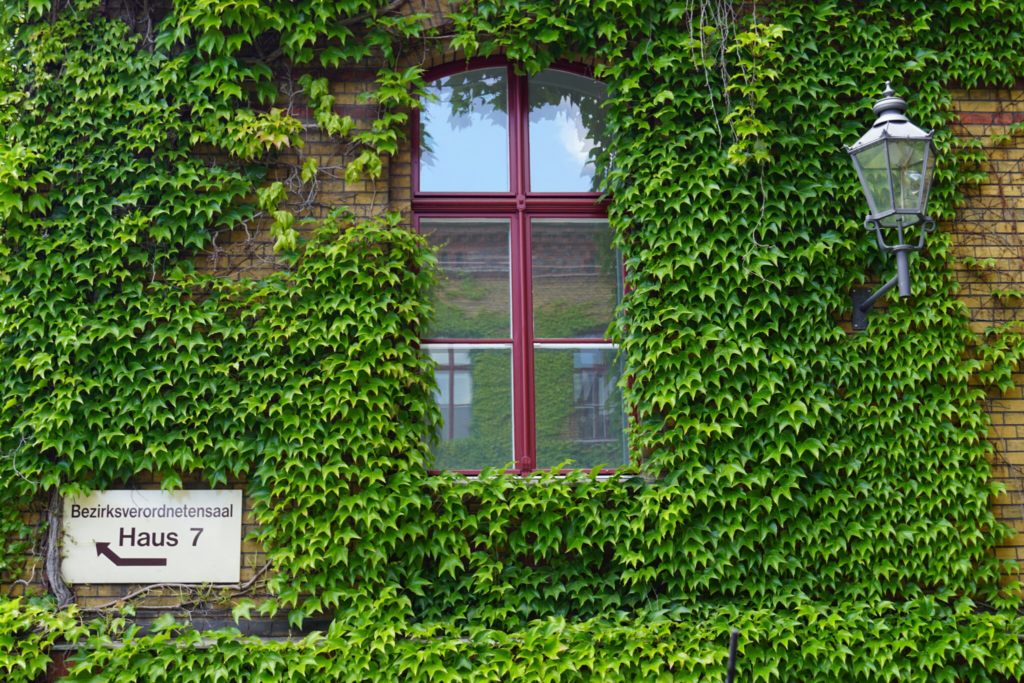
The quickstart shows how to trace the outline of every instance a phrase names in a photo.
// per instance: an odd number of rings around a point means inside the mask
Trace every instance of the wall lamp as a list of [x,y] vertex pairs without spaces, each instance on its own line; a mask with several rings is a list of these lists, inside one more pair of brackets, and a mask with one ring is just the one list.
[[[874,104],[873,111],[878,117],[872,128],[852,146],[847,146],[871,211],[865,220],[865,228],[874,230],[879,250],[896,255],[897,275],[872,293],[866,288],[852,289],[852,326],[854,330],[865,330],[868,325],[868,316],[877,300],[897,285],[900,298],[910,298],[911,290],[908,255],[923,248],[926,234],[935,230],[935,220],[926,214],[934,166],[933,131],[926,133],[908,120],[905,114],[908,104],[894,93],[888,81],[881,99]],[[920,231],[918,240],[906,241],[907,232],[919,225]]]

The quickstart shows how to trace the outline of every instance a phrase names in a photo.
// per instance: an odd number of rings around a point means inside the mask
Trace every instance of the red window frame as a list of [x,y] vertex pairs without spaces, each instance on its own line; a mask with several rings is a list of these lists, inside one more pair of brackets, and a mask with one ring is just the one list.
[[[518,475],[537,472],[534,393],[534,343],[593,344],[608,344],[610,339],[534,338],[532,324],[531,219],[607,218],[610,200],[597,192],[562,193],[530,191],[528,77],[516,74],[508,59],[500,57],[487,57],[445,65],[431,70],[424,79],[428,82],[455,74],[484,68],[505,67],[508,75],[510,191],[494,193],[468,192],[420,192],[420,127],[419,110],[414,110],[412,118],[412,205],[414,228],[419,233],[421,218],[497,218],[510,220],[510,246],[512,339],[421,339],[422,344],[493,344],[512,348],[512,367],[514,467],[509,471]],[[596,80],[591,69],[583,65],[560,62],[550,68],[584,76]],[[480,470],[455,470],[463,474],[478,474]]]

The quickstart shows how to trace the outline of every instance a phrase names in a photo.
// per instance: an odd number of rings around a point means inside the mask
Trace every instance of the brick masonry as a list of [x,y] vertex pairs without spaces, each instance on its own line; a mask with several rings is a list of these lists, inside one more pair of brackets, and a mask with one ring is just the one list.
[[[1024,121],[1024,81],[1020,81],[1012,88],[984,88],[952,91],[953,109],[960,121],[952,130],[965,143],[978,146],[985,158],[979,169],[987,176],[979,185],[968,189],[965,205],[958,209],[955,220],[942,228],[950,230],[953,239],[956,276],[961,286],[959,297],[970,310],[971,329],[980,334],[992,326],[1024,319],[1021,297],[1024,293],[1024,137],[1012,127]],[[988,390],[986,408],[991,420],[990,439],[994,448],[992,459],[995,478],[1004,484],[1007,492],[992,501],[997,517],[1015,529],[1017,534],[996,551],[997,557],[1016,560],[1024,570],[1024,485],[1024,374],[1019,369],[1013,376],[1014,387],[1008,391]],[[1020,571],[1014,579],[1024,580],[1024,572]]]

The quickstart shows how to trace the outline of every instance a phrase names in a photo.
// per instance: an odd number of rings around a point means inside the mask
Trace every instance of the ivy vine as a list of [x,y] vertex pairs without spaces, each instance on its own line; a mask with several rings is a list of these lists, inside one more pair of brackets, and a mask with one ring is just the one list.
[[[366,0],[189,0],[115,5],[92,0],[11,0],[0,11],[0,463],[7,485],[0,490],[5,576],[16,579],[41,535],[21,515],[51,496],[120,486],[151,472],[170,490],[196,474],[213,487],[244,478],[272,568],[266,582],[273,599],[232,601],[236,619],[285,611],[296,628],[313,615],[333,618],[331,629],[283,644],[244,638],[234,629],[200,633],[168,613],[142,636],[130,616],[59,608],[44,597],[0,600],[0,670],[13,682],[40,677],[58,638],[78,645],[66,680],[717,680],[723,677],[728,628],[741,628],[741,680],[1014,680],[1024,676],[1014,567],[991,553],[1012,532],[991,513],[992,480],[981,381],[1001,386],[1019,357],[980,347],[956,291],[949,234],[938,232],[913,260],[914,298],[873,315],[870,332],[848,336],[840,325],[851,286],[886,279],[892,268],[863,232],[861,192],[842,148],[871,123],[870,105],[885,79],[907,97],[916,122],[939,131],[933,214],[952,220],[977,156],[952,135],[950,86],[1011,85],[1024,70],[1024,9],[1013,1],[779,0],[742,15],[729,4],[657,1],[469,0],[452,8],[443,34],[430,18]],[[473,55],[504,54],[524,71],[537,71],[560,59],[593,61],[610,94],[604,182],[630,282],[618,322],[634,463],[607,480],[583,471],[528,481],[490,469],[477,479],[428,475],[429,436],[440,415],[432,400],[432,364],[416,344],[431,319],[436,257],[398,213],[323,206],[313,195],[325,173],[353,182],[380,180],[406,134],[429,56],[445,51]],[[266,232],[278,251],[277,273],[250,279],[212,277],[192,265],[221,235],[246,228]],[[368,63],[378,69],[376,87],[362,96],[378,113],[367,130],[338,113],[323,70]],[[307,102],[320,133],[345,147],[338,168],[320,168],[302,153],[304,124],[292,115],[294,102]],[[296,155],[284,179],[269,180],[282,150]],[[200,144],[221,152],[212,163],[196,156]]]

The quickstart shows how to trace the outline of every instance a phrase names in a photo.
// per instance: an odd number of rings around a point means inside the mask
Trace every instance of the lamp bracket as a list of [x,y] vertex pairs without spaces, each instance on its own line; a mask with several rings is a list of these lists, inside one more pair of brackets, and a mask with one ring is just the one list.
[[[882,234],[882,227],[881,220],[893,214],[884,214],[879,216],[868,216],[865,220],[865,228],[875,232],[876,239],[879,249],[885,253],[918,251],[924,248],[925,240],[925,235],[934,231],[936,226],[934,218],[927,216],[921,216],[917,214],[899,214],[908,216],[908,224],[903,224],[901,217],[897,219],[898,223],[897,228],[901,240],[901,244],[890,245],[886,242]],[[902,242],[904,230],[917,225],[921,226],[919,237],[916,244],[906,244]]]
[[[897,217],[897,230],[900,242],[894,245],[887,244],[883,238],[881,220],[891,214],[882,217],[870,216],[865,220],[865,227],[875,232],[878,245],[882,252],[895,254],[898,274],[873,293],[868,288],[856,288],[851,291],[852,304],[852,329],[857,332],[867,329],[869,315],[876,301],[893,288],[898,286],[900,298],[907,298],[911,296],[908,256],[912,252],[919,251],[924,247],[925,235],[935,230],[935,222],[932,217],[912,214],[907,216],[913,221],[908,226],[904,226],[901,217]],[[921,226],[919,238],[916,244],[904,242],[904,227],[914,227],[919,224]]]
[[[869,315],[872,311],[875,303],[890,290],[900,284],[901,274],[897,275],[873,292],[868,288],[855,288],[851,290],[852,308],[851,322],[853,331],[862,331],[867,329]],[[909,296],[909,280],[905,285]],[[906,274],[902,274],[906,280]]]
[[872,296],[872,290],[869,288],[855,288],[851,290],[852,308],[852,329],[855,331],[863,331],[867,329],[869,320],[870,313],[874,310],[873,305],[873,301],[865,305],[865,304]]
[[871,288],[855,288],[851,290],[852,308],[852,329],[855,331],[862,331],[867,329],[869,314],[873,310],[873,306],[869,306],[862,310],[863,303],[871,296]]

